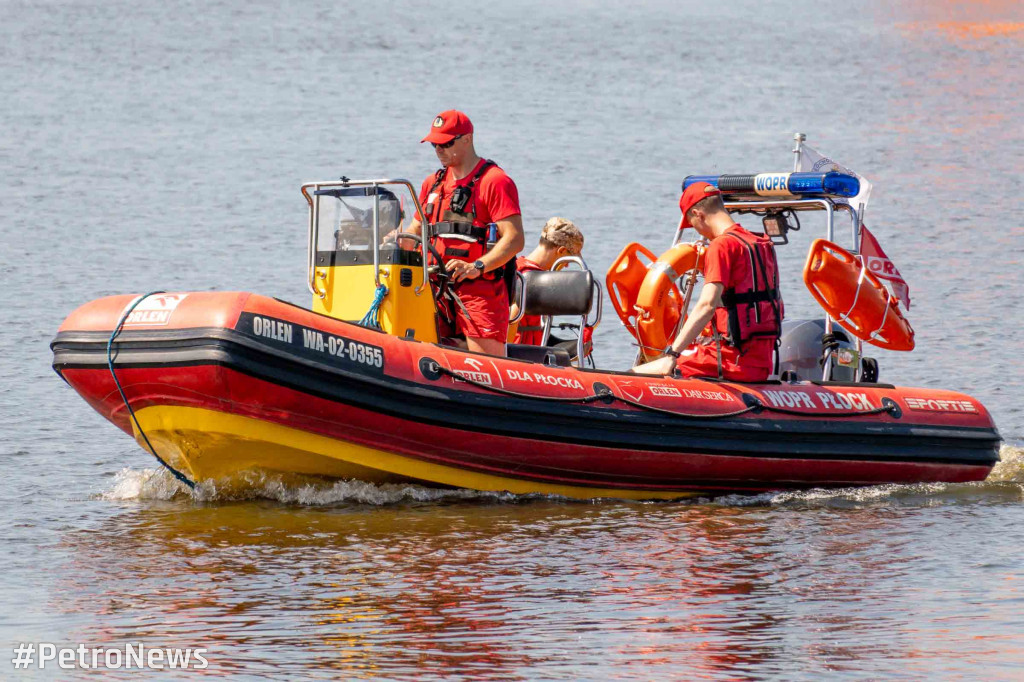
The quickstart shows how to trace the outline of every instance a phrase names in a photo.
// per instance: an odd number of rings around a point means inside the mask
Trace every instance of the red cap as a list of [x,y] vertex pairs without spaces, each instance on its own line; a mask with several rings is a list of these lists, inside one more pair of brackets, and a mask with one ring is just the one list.
[[447,143],[459,136],[473,133],[473,126],[468,116],[458,110],[449,110],[441,113],[434,119],[430,132],[421,142],[428,142],[440,144]]
[[679,203],[680,209],[683,215],[681,226],[683,228],[691,227],[688,219],[686,215],[689,210],[700,201],[709,196],[721,195],[720,190],[706,182],[696,182],[687,187],[683,192]]

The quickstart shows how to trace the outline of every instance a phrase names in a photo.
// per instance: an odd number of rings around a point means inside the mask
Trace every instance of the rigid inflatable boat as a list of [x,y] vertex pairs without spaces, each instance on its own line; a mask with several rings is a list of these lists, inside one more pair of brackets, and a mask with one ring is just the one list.
[[[412,185],[401,180],[343,181],[304,184],[309,210],[309,286],[314,304],[308,308],[251,293],[177,292],[114,296],[85,303],[65,320],[52,343],[55,371],[105,418],[130,435],[188,484],[205,481],[237,482],[256,472],[595,498],[665,499],[739,491],[984,479],[997,460],[1000,437],[988,412],[977,400],[958,392],[880,384],[858,338],[851,340],[834,320],[789,322],[780,350],[781,378],[757,384],[647,376],[585,367],[583,343],[508,348],[510,357],[478,355],[446,345],[437,338],[436,307],[428,245],[415,238],[404,248],[382,237],[405,220],[405,205],[422,215]],[[547,340],[559,314],[578,316],[577,333],[600,322],[601,287],[581,260],[558,272],[526,273],[517,290],[523,312],[543,315]],[[800,210],[827,207],[829,238],[840,197],[823,191],[766,201],[730,195],[730,209],[757,212],[771,207]],[[662,267],[625,286],[613,267],[608,278],[613,301],[638,295],[645,278],[665,275]],[[693,272],[673,275],[676,301],[688,301]]]

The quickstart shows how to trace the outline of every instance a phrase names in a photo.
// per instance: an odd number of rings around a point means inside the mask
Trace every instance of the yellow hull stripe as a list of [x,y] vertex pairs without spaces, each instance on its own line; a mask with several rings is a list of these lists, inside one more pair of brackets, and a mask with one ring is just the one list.
[[[257,419],[201,408],[177,406],[151,406],[135,412],[140,424],[159,454],[196,481],[215,480],[226,482],[245,471],[261,470],[274,473],[310,475],[384,483],[414,479],[422,482],[483,491],[505,491],[517,494],[548,494],[580,499],[603,497],[630,499],[675,499],[699,495],[692,492],[647,491],[615,488],[600,488],[537,482],[472,471],[429,462],[304,431]],[[144,447],[141,437],[136,431],[136,440]]]

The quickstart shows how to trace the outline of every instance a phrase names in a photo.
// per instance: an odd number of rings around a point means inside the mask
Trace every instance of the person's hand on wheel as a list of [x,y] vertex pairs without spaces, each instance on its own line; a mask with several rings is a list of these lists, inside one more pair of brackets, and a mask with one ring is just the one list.
[[461,260],[453,259],[446,264],[446,268],[453,282],[478,279],[483,273],[471,263]]

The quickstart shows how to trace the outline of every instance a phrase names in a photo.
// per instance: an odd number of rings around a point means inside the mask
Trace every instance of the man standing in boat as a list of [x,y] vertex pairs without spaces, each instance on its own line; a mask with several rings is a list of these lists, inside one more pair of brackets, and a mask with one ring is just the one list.
[[[538,245],[528,256],[521,256],[516,259],[516,267],[519,272],[550,270],[558,259],[567,256],[580,256],[585,240],[580,230],[572,221],[559,217],[551,217],[542,229]],[[543,336],[540,315],[524,315],[510,333],[513,342],[520,344],[540,345]],[[513,303],[511,311],[512,318],[518,313],[518,306]]]
[[[507,283],[514,274],[514,263],[510,263],[525,244],[516,184],[492,161],[479,157],[474,149],[473,126],[468,116],[458,110],[448,110],[435,117],[430,132],[421,142],[431,142],[442,167],[423,181],[419,198],[431,227],[430,238],[450,278],[454,300],[440,302],[450,308],[441,312],[441,337],[464,336],[469,350],[504,357],[509,323],[509,300]],[[415,218],[407,231],[422,235],[422,225]]]
[[704,285],[694,309],[673,341],[659,358],[634,368],[634,372],[646,374],[670,374],[676,367],[683,377],[712,376],[734,381],[753,382],[766,380],[773,370],[773,355],[778,343],[784,311],[778,284],[778,264],[772,243],[766,236],[752,234],[734,221],[726,209],[719,190],[708,183],[698,181],[685,189],[680,200],[680,208],[683,214],[682,227],[693,227],[701,236],[710,240],[704,259]]

